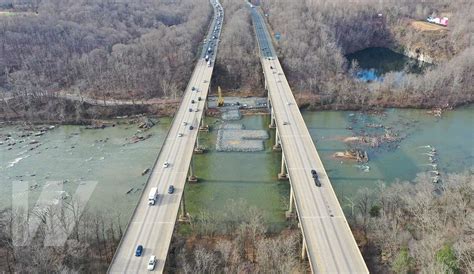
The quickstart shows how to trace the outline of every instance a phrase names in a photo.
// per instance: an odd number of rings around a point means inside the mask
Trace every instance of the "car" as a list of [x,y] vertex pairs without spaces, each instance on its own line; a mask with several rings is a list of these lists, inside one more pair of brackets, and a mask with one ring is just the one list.
[[178,133],[178,137],[183,137],[183,133]]
[[189,112],[192,112],[193,111],[192,108],[189,108]]
[[314,180],[316,186],[321,187],[321,182],[319,180],[317,173],[313,168],[311,171],[312,177]]
[[199,110],[200,109],[196,108],[195,112],[198,112]]
[[184,125],[182,126],[186,126],[187,124],[188,123],[184,121],[182,124]]
[[151,255],[148,262],[147,266],[147,270],[154,270],[156,263],[156,257],[153,255]]
[[143,247],[142,245],[138,245],[136,249],[135,255],[136,257],[140,257],[141,256],[143,251]]
[[191,100],[191,104],[194,104],[196,102],[193,100]]
[[200,97],[198,97],[198,101],[201,101],[203,99]]
[[284,121],[283,124],[284,125],[289,125],[289,122]]
[[291,106],[291,102],[287,102],[288,107],[290,104]]
[[191,130],[193,130],[194,128],[191,124],[189,128]]
[[165,168],[169,167],[169,162],[165,161],[163,164],[164,169]]
[[197,90],[196,89],[193,85],[192,90],[193,91]]
[[168,194],[170,194],[174,193],[174,186],[172,185],[170,185],[168,189]]

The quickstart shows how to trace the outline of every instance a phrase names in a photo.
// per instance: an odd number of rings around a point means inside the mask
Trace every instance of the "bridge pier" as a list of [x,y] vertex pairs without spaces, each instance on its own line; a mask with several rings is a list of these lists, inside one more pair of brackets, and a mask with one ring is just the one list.
[[285,161],[285,157],[284,152],[282,152],[281,169],[279,174],[278,175],[278,179],[281,180],[288,180],[287,169]]
[[275,117],[273,107],[271,107],[271,119],[270,123],[269,128],[273,129],[276,128]]
[[290,197],[289,208],[287,212],[286,210],[286,217],[289,218],[294,218],[296,216],[294,212],[294,193],[291,183],[290,185]]
[[301,259],[304,260],[307,258],[307,248],[305,239],[303,234],[302,241],[302,246],[301,255]]
[[194,162],[192,157],[191,160],[189,170],[188,182],[191,183],[196,183],[198,182],[198,178],[194,175],[194,166],[193,168]]
[[196,143],[194,149],[194,154],[203,154],[205,151],[205,149],[199,145],[199,134],[198,134],[196,139]]
[[204,124],[204,121],[205,113],[208,108],[207,99],[204,103],[204,109],[203,114],[201,118],[201,120],[199,124],[199,131],[202,132],[209,132],[209,125]]
[[180,207],[180,212],[178,220],[180,222],[188,222],[190,221],[190,217],[189,214],[186,209],[185,197],[184,188],[183,191]]
[[281,148],[281,140],[279,134],[278,128],[277,127],[275,134],[275,145],[273,147],[273,151],[279,151],[283,150]]

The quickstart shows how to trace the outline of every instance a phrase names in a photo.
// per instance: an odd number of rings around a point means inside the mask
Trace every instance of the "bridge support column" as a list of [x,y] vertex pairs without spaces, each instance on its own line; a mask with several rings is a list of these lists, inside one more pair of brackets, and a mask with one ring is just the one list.
[[290,197],[289,208],[287,212],[286,213],[286,217],[289,218],[293,218],[295,217],[294,210],[294,193],[291,183],[290,185]]
[[307,251],[306,242],[304,236],[302,238],[302,246],[301,255],[301,259],[304,260],[307,258]]
[[194,154],[203,154],[205,151],[205,149],[199,145],[199,132],[196,139],[196,143],[194,149]]
[[282,151],[282,155],[281,168],[280,173],[278,175],[278,179],[281,180],[288,180],[287,169],[285,161],[285,156],[283,152]]
[[269,128],[274,129],[272,128],[276,128],[275,117],[273,107],[271,107],[271,119],[270,123]]
[[193,167],[194,163],[193,163],[194,161],[192,157],[190,164],[189,171],[188,182],[191,183],[197,183],[198,179],[194,174],[194,165]]
[[280,151],[282,150],[281,145],[281,141],[278,129],[277,127],[275,134],[275,145],[273,147],[273,151]]
[[178,220],[180,222],[189,222],[189,215],[187,211],[186,210],[185,196],[184,189],[183,190],[182,198],[180,206],[180,212]]
[[209,125],[206,125],[204,121],[205,115],[205,111],[206,111],[208,106],[207,105],[207,99],[204,106],[203,114],[200,121],[199,126],[199,131],[204,132],[209,132]]

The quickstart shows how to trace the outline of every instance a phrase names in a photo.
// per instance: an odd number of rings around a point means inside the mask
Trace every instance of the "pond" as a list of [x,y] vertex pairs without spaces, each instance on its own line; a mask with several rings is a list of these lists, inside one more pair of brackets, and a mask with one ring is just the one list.
[[383,75],[390,72],[397,72],[401,75],[408,73],[414,73],[416,74],[421,73],[431,65],[408,57],[402,54],[397,53],[387,48],[377,47],[372,47],[347,55],[346,57],[351,64],[355,60],[358,65],[354,72],[354,77],[366,82],[377,81],[383,81]]

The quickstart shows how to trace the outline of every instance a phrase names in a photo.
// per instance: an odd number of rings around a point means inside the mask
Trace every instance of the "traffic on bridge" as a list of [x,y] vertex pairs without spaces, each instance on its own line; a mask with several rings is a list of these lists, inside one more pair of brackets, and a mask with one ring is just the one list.
[[195,180],[192,167],[192,158],[196,145],[198,132],[200,128],[204,112],[220,36],[224,13],[222,6],[217,0],[210,0],[214,10],[214,17],[208,35],[204,42],[203,49],[185,92],[180,106],[174,118],[168,133],[137,206],[134,211],[109,268],[108,273],[138,273],[153,270],[159,272],[163,272],[179,209],[181,204],[181,211],[180,218],[186,218],[187,214],[185,209],[184,192],[186,179]]
[[302,258],[308,256],[313,273],[368,273],[368,270],[339,203],[318,153],[301,114],[272,44],[271,38],[266,27],[263,17],[255,6],[250,5],[252,17],[261,55],[261,61],[265,78],[265,86],[268,92],[268,105],[271,111],[271,128],[276,128],[275,148],[280,148],[282,152],[280,179],[289,179],[291,187],[289,215],[293,214],[294,203],[299,221],[303,236]]

